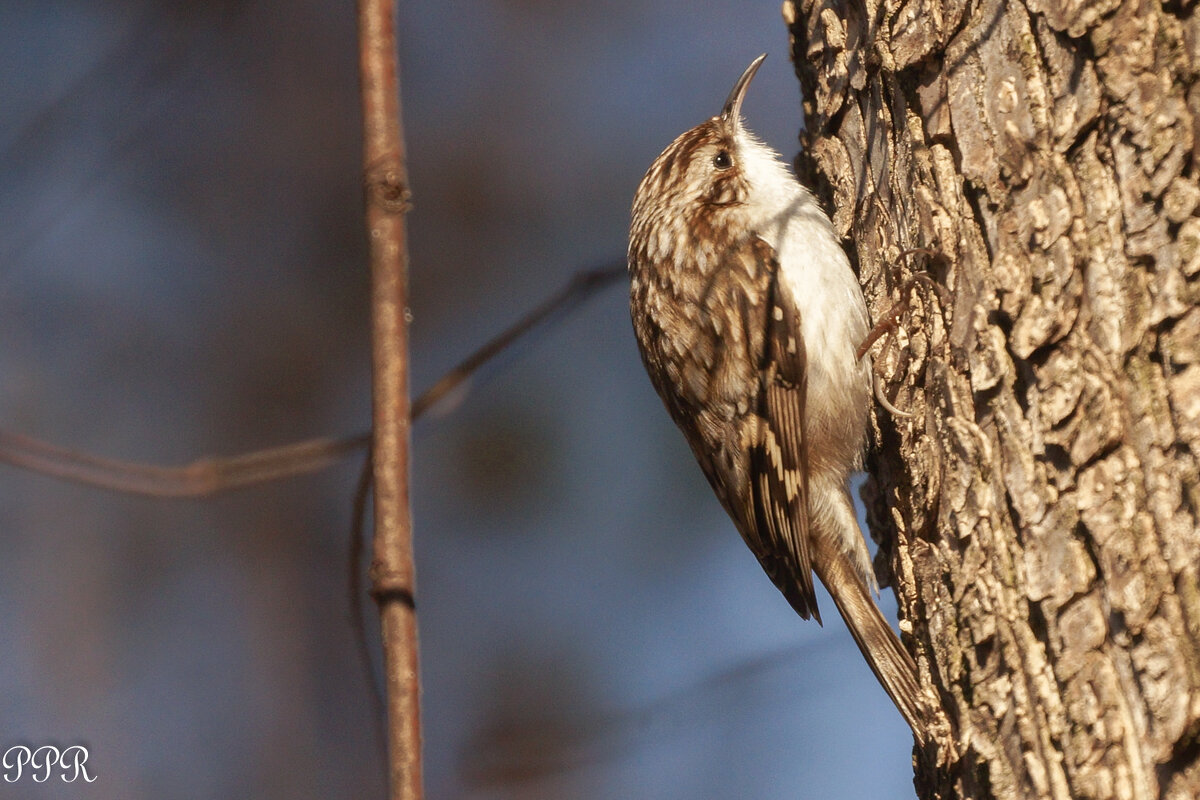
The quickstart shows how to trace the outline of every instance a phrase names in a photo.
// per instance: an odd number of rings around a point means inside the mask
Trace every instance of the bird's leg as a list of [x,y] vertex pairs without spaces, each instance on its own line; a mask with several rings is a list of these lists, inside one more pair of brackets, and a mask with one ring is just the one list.
[[[861,360],[875,343],[886,334],[895,334],[903,316],[910,308],[912,293],[919,283],[938,296],[944,304],[946,300],[943,288],[937,284],[927,272],[919,271],[912,275],[901,287],[900,297],[874,326],[856,350],[856,359]],[[883,394],[878,377],[873,374],[873,384],[877,401],[892,414],[906,419],[912,415],[895,407]],[[913,248],[900,253],[900,259],[915,255],[937,256],[938,252],[925,248]]]
[[[884,334],[896,332],[902,315],[910,308],[911,293],[918,283],[924,284],[928,289],[938,294],[940,299],[945,303],[944,291],[926,271],[917,271],[901,286],[900,297],[874,326],[856,350],[856,360],[861,360],[867,352]],[[932,258],[940,254],[936,251],[925,248],[911,248],[900,253],[900,260],[915,255],[924,255]]]

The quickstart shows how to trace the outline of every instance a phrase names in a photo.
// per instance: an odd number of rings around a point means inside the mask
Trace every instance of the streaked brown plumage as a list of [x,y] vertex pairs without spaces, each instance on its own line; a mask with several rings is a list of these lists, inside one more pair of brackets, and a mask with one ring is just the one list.
[[915,665],[871,599],[874,578],[846,485],[849,476],[860,464],[871,400],[870,366],[855,359],[855,349],[869,331],[862,293],[824,213],[776,155],[744,128],[739,109],[748,84],[762,60],[760,56],[740,78],[720,114],[682,134],[653,163],[635,194],[628,255],[633,325],[645,366],[672,418],[681,429],[711,486],[764,570],[801,617],[820,620],[812,578],[814,570],[825,585],[880,682],[918,735],[923,732]]

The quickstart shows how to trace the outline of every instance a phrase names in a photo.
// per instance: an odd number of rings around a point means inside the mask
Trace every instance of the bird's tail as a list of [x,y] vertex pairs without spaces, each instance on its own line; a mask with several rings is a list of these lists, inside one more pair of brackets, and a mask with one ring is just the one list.
[[862,579],[849,560],[835,545],[816,536],[813,565],[818,576],[827,589],[863,655],[879,681],[920,741],[924,739],[927,725],[920,701],[920,691],[915,663],[872,599]]

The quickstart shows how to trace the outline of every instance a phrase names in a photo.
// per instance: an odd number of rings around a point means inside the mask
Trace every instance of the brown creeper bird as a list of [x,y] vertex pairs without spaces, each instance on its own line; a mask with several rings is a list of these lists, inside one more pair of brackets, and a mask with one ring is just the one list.
[[874,577],[846,484],[851,473],[860,467],[872,397],[871,365],[855,355],[870,326],[862,292],[825,212],[775,153],[745,128],[739,111],[747,88],[766,54],[755,60],[735,84],[720,114],[680,135],[652,164],[635,193],[628,253],[633,326],[646,370],[674,421],[680,427],[711,486],[764,570],[802,618],[819,617],[812,575],[816,571],[878,679],[918,736],[922,731],[916,665],[871,599]]

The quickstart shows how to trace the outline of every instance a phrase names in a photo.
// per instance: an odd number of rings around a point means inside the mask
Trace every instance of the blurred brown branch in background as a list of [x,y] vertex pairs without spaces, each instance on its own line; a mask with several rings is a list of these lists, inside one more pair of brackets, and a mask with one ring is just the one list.
[[[206,497],[236,489],[322,470],[365,448],[371,439],[368,431],[339,439],[322,437],[228,457],[206,457],[181,466],[162,466],[98,457],[23,435],[0,430],[0,462],[19,468],[73,482],[118,492],[159,497]],[[559,291],[451,369],[413,402],[411,416],[415,420],[470,379],[478,370],[551,317],[571,311],[598,291],[624,275],[624,264],[615,264],[580,272]]]
[[366,433],[340,439],[318,438],[225,458],[202,458],[180,467],[165,467],[103,458],[72,450],[15,433],[0,431],[0,461],[24,469],[69,481],[120,492],[161,497],[203,497],[242,487],[315,471],[328,467],[367,445],[370,437]]

